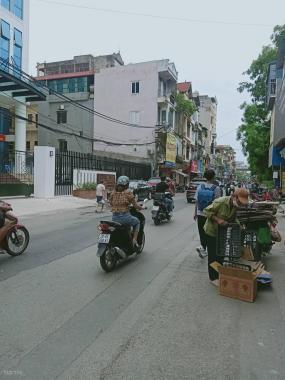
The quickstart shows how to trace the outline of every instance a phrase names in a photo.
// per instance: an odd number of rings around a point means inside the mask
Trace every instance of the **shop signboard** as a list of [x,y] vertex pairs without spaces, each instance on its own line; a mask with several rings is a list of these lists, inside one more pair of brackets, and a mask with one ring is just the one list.
[[165,166],[168,167],[175,167],[176,163],[177,146],[177,142],[176,138],[173,134],[169,133],[167,134],[166,147],[166,157]]
[[191,173],[198,173],[198,166],[197,161],[193,160],[191,162]]

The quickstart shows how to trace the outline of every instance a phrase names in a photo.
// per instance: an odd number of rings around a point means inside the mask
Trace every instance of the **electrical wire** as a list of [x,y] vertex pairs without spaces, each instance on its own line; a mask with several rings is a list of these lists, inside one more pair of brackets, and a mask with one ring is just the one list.
[[[42,123],[34,121],[31,121],[26,117],[21,116],[15,113],[10,111],[11,116],[15,118],[20,120],[27,121],[52,132],[69,136],[73,136],[81,139],[84,140],[95,142],[101,142],[107,145],[116,146],[140,146],[151,145],[155,144],[155,141],[149,142],[131,144],[129,143],[116,143],[104,140],[82,136],[79,135],[73,132],[60,131],[54,128],[48,126]],[[0,109],[0,114],[4,114],[4,110]]]
[[[72,104],[77,107],[86,111],[98,117],[114,123],[134,128],[151,129],[155,129],[158,125],[153,126],[149,126],[130,123],[123,121],[99,112],[94,109],[88,107],[83,105],[76,101],[54,90],[50,89],[47,85],[43,84],[40,80],[37,80],[21,69],[16,67],[2,58],[0,56],[0,63],[5,67],[18,71],[18,74],[25,79],[30,81],[38,88],[40,88],[46,91],[46,95],[48,94],[52,94],[61,99]],[[1,92],[1,86],[0,89]]]
[[51,4],[73,8],[79,9],[83,9],[92,10],[100,12],[117,14],[124,15],[142,17],[158,19],[169,21],[170,20],[175,21],[195,23],[206,24],[213,24],[226,25],[237,26],[258,27],[271,28],[275,26],[273,25],[267,24],[249,23],[235,22],[219,20],[211,20],[195,19],[180,17],[167,16],[136,12],[111,9],[94,7],[90,6],[82,5],[78,5],[69,3],[65,3],[60,1],[48,0],[37,0],[44,3]]
[[[56,120],[39,112],[31,105],[30,104],[31,109],[36,113],[42,117],[47,119],[54,123],[57,127],[58,125],[58,124]],[[18,103],[26,106],[26,103],[23,102],[15,98],[14,98],[6,92],[5,91],[1,91],[1,95],[2,94],[5,96]],[[64,128],[65,128],[75,133],[78,133],[78,129],[76,129],[76,127],[69,123],[68,124],[64,124]],[[99,136],[96,136],[98,143],[99,141],[99,139],[109,138],[109,136],[103,135]],[[117,142],[121,142],[123,144],[125,143],[121,140],[117,140]],[[86,137],[90,137],[92,136],[88,136]],[[71,128],[74,127],[75,129]],[[136,145],[136,143],[133,144]],[[93,136],[94,137],[95,139],[95,136]],[[1,86],[0,88],[1,90]]]

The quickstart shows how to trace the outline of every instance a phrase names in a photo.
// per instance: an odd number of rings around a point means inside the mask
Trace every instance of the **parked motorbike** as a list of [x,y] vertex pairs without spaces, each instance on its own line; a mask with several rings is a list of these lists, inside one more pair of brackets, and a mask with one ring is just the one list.
[[18,256],[22,254],[26,249],[29,243],[29,233],[27,229],[22,225],[17,222],[13,223],[14,222],[7,222],[0,230],[0,250],[6,251],[9,255],[14,256]]
[[176,185],[176,192],[179,193],[184,193],[185,191],[185,185]]
[[[135,254],[139,254],[143,251],[145,243],[145,232],[144,234],[145,219],[144,215],[132,206],[130,209],[130,214],[136,217],[140,220],[140,228],[137,240],[138,246],[135,251],[133,245],[131,227],[117,222],[104,220],[100,221],[99,227],[100,235],[99,233],[97,255],[100,259],[101,268],[106,272],[111,272],[119,262],[125,261],[129,257]],[[146,203],[147,199],[143,202]]]
[[153,219],[155,225],[160,225],[163,221],[167,221],[171,220],[172,216],[172,212],[168,211],[164,202],[165,197],[171,198],[172,200],[172,194],[168,192],[164,193],[157,193],[153,195],[152,220]]

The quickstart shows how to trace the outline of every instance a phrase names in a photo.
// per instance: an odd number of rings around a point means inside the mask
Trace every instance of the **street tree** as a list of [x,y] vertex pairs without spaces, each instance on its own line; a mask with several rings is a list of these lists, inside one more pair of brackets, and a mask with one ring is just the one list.
[[272,179],[272,172],[268,167],[268,155],[270,140],[270,115],[266,101],[266,81],[269,63],[277,59],[277,47],[281,39],[285,37],[285,25],[276,25],[271,36],[271,44],[263,47],[261,52],[257,58],[252,62],[248,70],[242,74],[247,75],[248,80],[240,83],[238,89],[240,93],[247,92],[250,96],[250,102],[244,102],[240,107],[243,111],[242,123],[237,132],[237,138],[241,143],[244,154],[248,157],[248,161],[251,171],[257,175],[260,180]]

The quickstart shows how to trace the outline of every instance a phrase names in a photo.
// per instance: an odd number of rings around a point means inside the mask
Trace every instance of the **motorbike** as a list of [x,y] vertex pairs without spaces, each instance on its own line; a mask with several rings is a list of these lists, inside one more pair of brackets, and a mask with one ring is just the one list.
[[152,214],[152,218],[154,222],[155,226],[160,224],[164,221],[170,221],[172,217],[172,212],[168,211],[164,202],[165,197],[171,198],[172,200],[172,194],[168,192],[164,193],[157,193],[153,195],[153,201]]
[[0,250],[7,252],[10,256],[18,256],[22,254],[26,249],[29,243],[29,233],[27,228],[17,222],[7,222],[0,230]]
[[185,191],[185,185],[176,185],[176,192],[179,193],[184,193]]
[[97,256],[100,260],[100,265],[105,272],[111,272],[116,266],[120,262],[127,260],[127,258],[135,254],[139,254],[143,251],[145,243],[145,235],[144,231],[145,223],[145,218],[142,213],[133,207],[130,207],[130,214],[138,218],[140,222],[140,228],[137,239],[138,247],[134,249],[132,241],[132,231],[130,226],[112,221],[102,220],[98,226],[100,232],[98,240],[98,245]]

